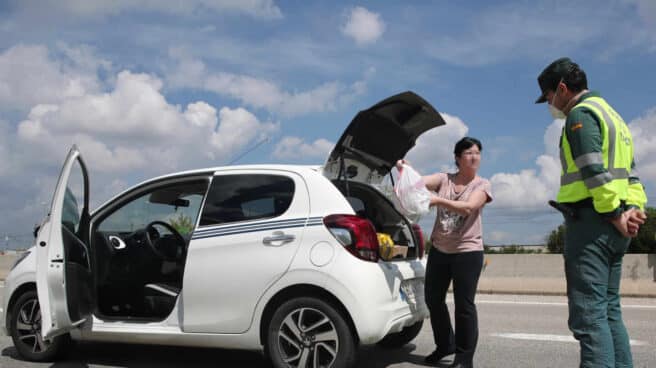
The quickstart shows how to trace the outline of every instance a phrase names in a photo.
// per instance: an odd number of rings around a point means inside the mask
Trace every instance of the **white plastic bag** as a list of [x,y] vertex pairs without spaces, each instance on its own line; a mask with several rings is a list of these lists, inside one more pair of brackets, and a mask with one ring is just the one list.
[[429,212],[431,193],[426,187],[422,178],[410,165],[403,164],[400,171],[400,176],[394,187],[394,192],[398,199],[401,206],[401,210],[408,216],[416,216],[425,214]]

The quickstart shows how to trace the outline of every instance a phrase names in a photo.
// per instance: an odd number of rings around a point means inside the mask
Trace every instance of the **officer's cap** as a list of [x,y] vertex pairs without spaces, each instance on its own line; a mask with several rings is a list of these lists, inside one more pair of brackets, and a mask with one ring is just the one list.
[[563,57],[554,61],[545,68],[538,77],[538,83],[542,92],[535,103],[542,103],[546,102],[546,95],[549,90],[554,91],[561,80],[567,76],[572,71],[576,64],[568,57]]

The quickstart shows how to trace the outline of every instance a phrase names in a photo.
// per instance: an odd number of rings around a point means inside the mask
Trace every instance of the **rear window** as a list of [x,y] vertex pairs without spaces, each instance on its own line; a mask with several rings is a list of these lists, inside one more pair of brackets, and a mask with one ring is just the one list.
[[248,174],[240,174],[238,175],[223,175],[214,177],[201,217],[200,226],[204,226],[276,217],[282,215],[289,207],[293,198],[295,189],[294,182],[291,178],[280,175]]

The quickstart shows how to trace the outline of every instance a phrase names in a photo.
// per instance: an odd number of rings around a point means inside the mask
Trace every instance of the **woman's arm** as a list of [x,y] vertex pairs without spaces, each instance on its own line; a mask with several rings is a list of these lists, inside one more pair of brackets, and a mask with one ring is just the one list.
[[435,195],[431,196],[430,206],[440,206],[462,215],[467,216],[473,211],[483,207],[488,200],[488,194],[483,190],[476,190],[471,193],[466,201],[457,201],[445,199]]
[[422,176],[422,179],[427,189],[434,192],[438,192],[443,181],[444,176],[442,174],[442,176],[438,173],[426,176]]
[[[440,186],[442,182],[442,177],[438,174],[431,174],[433,175],[422,176],[422,179],[427,189],[435,192],[439,191]],[[405,160],[406,159],[402,159],[397,161],[396,166],[397,170],[401,171],[403,164],[411,166],[410,165],[409,161]]]

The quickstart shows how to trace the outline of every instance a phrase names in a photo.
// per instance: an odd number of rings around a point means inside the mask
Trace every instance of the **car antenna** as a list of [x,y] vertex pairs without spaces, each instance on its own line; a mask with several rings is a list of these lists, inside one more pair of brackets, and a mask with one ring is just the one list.
[[264,143],[269,141],[270,137],[268,136],[264,138],[263,138],[252,147],[233,159],[228,164],[228,165],[232,165],[233,164],[243,157],[257,148]]

